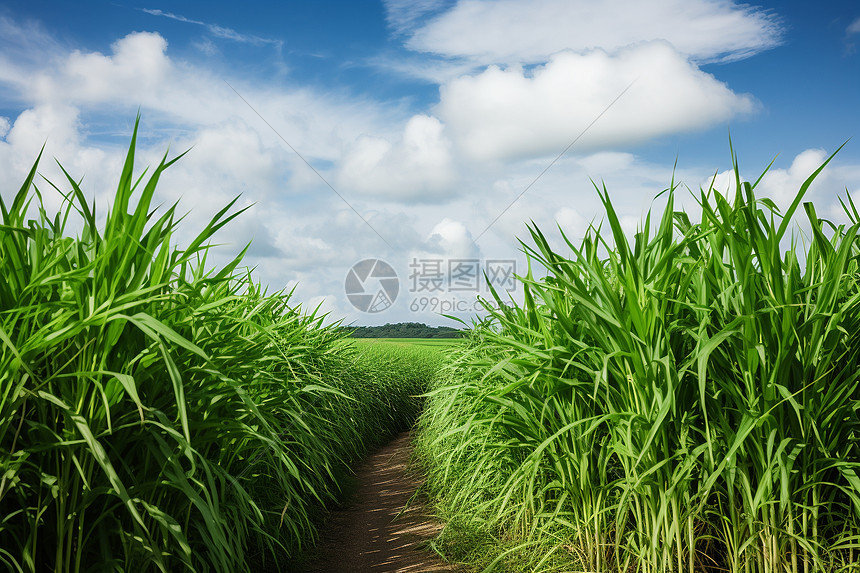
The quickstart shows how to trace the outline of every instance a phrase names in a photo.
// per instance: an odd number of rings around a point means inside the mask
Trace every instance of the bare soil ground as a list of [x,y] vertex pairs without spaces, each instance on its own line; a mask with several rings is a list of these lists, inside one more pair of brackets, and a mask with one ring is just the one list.
[[307,573],[446,573],[464,570],[445,562],[424,543],[438,534],[441,526],[428,515],[420,501],[414,497],[421,482],[420,476],[409,470],[408,463],[412,449],[409,432],[404,432],[365,460],[356,470],[357,488],[351,502],[345,509],[332,512],[323,529],[315,559],[307,564]]

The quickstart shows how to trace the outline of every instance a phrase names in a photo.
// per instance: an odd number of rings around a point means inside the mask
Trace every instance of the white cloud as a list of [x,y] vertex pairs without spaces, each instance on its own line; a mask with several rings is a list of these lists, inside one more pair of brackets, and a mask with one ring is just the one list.
[[576,209],[565,206],[558,210],[555,216],[555,221],[563,233],[572,241],[576,238],[584,236],[590,222],[582,216]]
[[78,119],[79,113],[77,109],[71,106],[51,105],[42,105],[26,110],[20,114],[6,134],[6,140],[11,145],[25,150],[35,158],[35,154],[44,143],[49,140],[60,148],[75,146],[79,145],[81,140],[79,132],[80,127]]
[[218,55],[221,52],[212,40],[208,38],[203,38],[203,39],[193,42],[192,45],[203,54],[209,57]]
[[264,83],[226,77],[248,104],[233,92],[224,79],[208,69],[170,58],[166,41],[159,33],[133,32],[114,42],[109,55],[98,52],[67,51],[36,38],[29,47],[32,60],[23,64],[0,54],[0,81],[11,87],[26,105],[55,105],[72,106],[85,113],[90,112],[103,119],[106,114],[120,114],[123,122],[140,107],[149,124],[184,136],[195,133],[198,127],[222,124],[226,119],[238,117],[260,133],[269,146],[286,149],[278,137],[249,107],[248,103],[308,159],[332,159],[339,156],[346,141],[352,141],[361,133],[375,133],[393,117],[401,117],[397,105],[386,105],[384,123],[382,106],[375,102],[340,94],[330,94],[300,86],[288,89],[277,88]]
[[156,9],[141,9],[141,11],[154,16],[163,17],[186,23],[197,25],[206,28],[213,36],[242,43],[248,43],[254,45],[272,44],[279,47],[282,45],[282,41],[273,39],[263,38],[258,36],[240,33],[231,28],[205,22],[188,18],[184,16]]
[[463,223],[446,217],[433,227],[425,243],[425,249],[426,253],[453,259],[462,259],[477,258],[480,253],[478,246],[474,243],[472,235]]
[[396,33],[401,34],[406,32],[412,29],[429,14],[435,13],[450,3],[449,0],[383,0],[386,11],[386,19],[388,24]]
[[585,50],[597,48],[613,51],[638,42],[662,39],[672,44],[678,51],[699,61],[728,60],[743,58],[779,44],[781,37],[780,24],[770,12],[725,0],[606,0],[598,4],[588,0],[460,0],[454,8],[442,14],[414,32],[407,44],[410,49],[453,57],[464,57],[479,63],[530,63],[546,61],[548,56],[564,49]]
[[391,198],[435,202],[451,195],[455,175],[450,143],[445,135],[443,126],[437,118],[425,115],[416,115],[408,120],[399,139],[393,144],[384,138],[366,136],[360,137],[344,156],[339,176],[340,186],[345,189],[353,189],[366,194]]
[[635,156],[630,153],[611,151],[604,151],[583,157],[578,161],[585,171],[592,178],[597,180],[609,174],[634,168]]
[[623,49],[616,56],[597,50],[582,54],[563,52],[554,55],[546,65],[527,71],[517,66],[504,69],[494,66],[477,75],[461,77],[442,87],[437,111],[457,145],[472,158],[489,160],[558,153],[600,115],[631,82],[636,82],[577,143],[577,150],[628,144],[667,134],[692,131],[709,127],[753,110],[756,105],[751,96],[735,94],[724,84],[698,69],[664,42],[650,42]]
[[270,183],[285,175],[285,168],[280,151],[265,144],[259,132],[245,123],[234,118],[214,125],[198,128],[188,146],[193,147],[183,162],[183,172],[188,173],[190,177],[198,177],[201,183],[213,179],[221,181],[221,186],[229,188],[254,190],[254,195],[263,198],[260,192],[265,192]]
[[0,116],[0,139],[5,138],[5,137],[11,128],[11,124],[10,119],[6,117]]
[[[75,50],[67,59],[63,67],[62,74],[59,78],[53,70],[37,74],[32,87],[35,98],[42,101],[49,101],[59,97],[67,101],[84,102],[116,101],[134,93],[149,100],[163,96],[165,84],[172,76],[172,65],[166,55],[167,41],[157,33],[135,32],[119,40],[112,45],[113,56],[106,56],[98,52],[84,53]],[[57,88],[63,89],[58,93]]]
[[[20,22],[0,14],[0,46],[3,50],[0,54],[0,61],[6,58],[34,63],[40,61],[42,56],[47,52],[53,52],[62,48],[52,34],[46,31],[39,22],[31,20]],[[4,81],[8,78],[1,77]]]
[[856,18],[847,28],[846,32],[850,35],[856,34],[860,34],[860,17]]
[[[179,113],[204,108],[211,97],[199,97],[213,82],[206,73],[178,68],[167,55],[167,42],[160,34],[147,32],[134,32],[114,42],[109,56],[98,52],[67,51],[55,46],[45,46],[37,40],[29,45],[34,61],[23,61],[0,58],[0,79],[15,89],[19,97],[28,105],[45,104],[85,107],[90,106],[102,113],[119,108],[135,109],[141,105],[161,110],[172,110]],[[203,85],[195,86],[195,80],[200,80]],[[190,102],[197,99],[196,107]]]

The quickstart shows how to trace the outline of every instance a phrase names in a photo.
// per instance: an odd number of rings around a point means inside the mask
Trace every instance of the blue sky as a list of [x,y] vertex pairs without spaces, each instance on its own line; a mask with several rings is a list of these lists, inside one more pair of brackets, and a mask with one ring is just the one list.
[[[467,318],[476,292],[429,288],[421,275],[431,261],[476,261],[517,260],[519,273],[526,268],[516,237],[527,237],[525,222],[532,220],[552,235],[557,224],[575,238],[602,215],[590,179],[605,182],[629,231],[633,230],[655,195],[675,179],[696,190],[717,172],[719,185],[727,185],[729,131],[746,178],[755,179],[772,158],[777,158],[759,191],[784,206],[807,175],[843,142],[853,137],[809,193],[820,215],[841,221],[837,197],[860,186],[860,4],[844,1],[743,4],[722,0],[608,0],[597,4],[584,0],[394,0],[256,3],[244,7],[232,2],[5,2],[0,5],[0,190],[5,198],[15,190],[43,144],[103,204],[108,204],[136,112],[142,111],[140,167],[156,162],[165,149],[192,151],[163,178],[160,199],[167,204],[179,200],[188,235],[234,195],[255,206],[222,234],[218,255],[224,261],[252,240],[247,261],[269,289],[295,288],[296,301],[360,325],[415,320],[438,324],[447,323],[433,309]],[[344,281],[352,264],[367,258],[385,259],[397,270],[401,287],[396,302],[384,312],[368,314],[354,308],[344,293]],[[598,116],[583,136],[535,182],[535,178]],[[46,160],[41,173],[54,180],[58,170]]]

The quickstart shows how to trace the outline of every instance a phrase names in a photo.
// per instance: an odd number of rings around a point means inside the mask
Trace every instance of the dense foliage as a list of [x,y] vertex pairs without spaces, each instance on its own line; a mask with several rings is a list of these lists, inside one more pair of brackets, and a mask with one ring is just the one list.
[[547,269],[545,278],[523,277],[524,304],[500,310],[476,329],[430,400],[421,420],[421,453],[430,473],[429,485],[452,532],[460,530],[460,541],[490,536],[504,547],[537,548],[527,570],[550,568],[557,559],[566,570],[611,571],[718,571],[743,572],[860,570],[860,239],[860,217],[849,197],[843,205],[851,224],[837,226],[819,218],[812,203],[802,204],[812,234],[802,242],[788,228],[818,170],[803,185],[784,214],[771,201],[754,196],[755,183],[742,181],[735,161],[736,194],[728,198],[711,188],[698,194],[702,217],[696,222],[674,208],[675,185],[667,191],[664,215],[653,227],[650,213],[631,241],[627,238],[605,189],[598,189],[606,211],[607,229],[591,229],[579,245],[567,241],[572,257],[559,255],[536,227],[530,230],[535,247],[524,246],[533,264]]
[[[228,204],[185,249],[172,244],[177,222],[175,204],[157,217],[151,203],[160,176],[175,160],[161,162],[146,181],[132,177],[137,125],[113,204],[102,227],[79,185],[69,176],[63,209],[52,217],[45,210],[35,180],[38,161],[11,202],[0,202],[0,569],[15,571],[222,571],[274,570],[313,536],[314,518],[322,504],[335,499],[349,463],[390,434],[410,426],[419,411],[421,395],[439,362],[435,354],[403,349],[357,348],[339,328],[322,326],[322,319],[289,306],[287,293],[269,295],[244,272],[237,271],[242,255],[220,270],[207,269],[208,241],[236,215]],[[66,232],[76,217],[82,230],[77,239]]]

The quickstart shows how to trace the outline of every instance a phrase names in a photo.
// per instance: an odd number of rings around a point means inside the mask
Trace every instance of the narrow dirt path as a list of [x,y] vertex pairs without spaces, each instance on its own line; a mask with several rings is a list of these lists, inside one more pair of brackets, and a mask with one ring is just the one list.
[[463,571],[443,561],[430,550],[419,545],[439,533],[440,525],[427,515],[419,502],[412,498],[420,482],[420,478],[407,470],[412,449],[409,432],[404,432],[365,460],[357,470],[357,488],[351,505],[343,510],[332,512],[319,542],[316,560],[307,564],[307,573],[443,573]]

